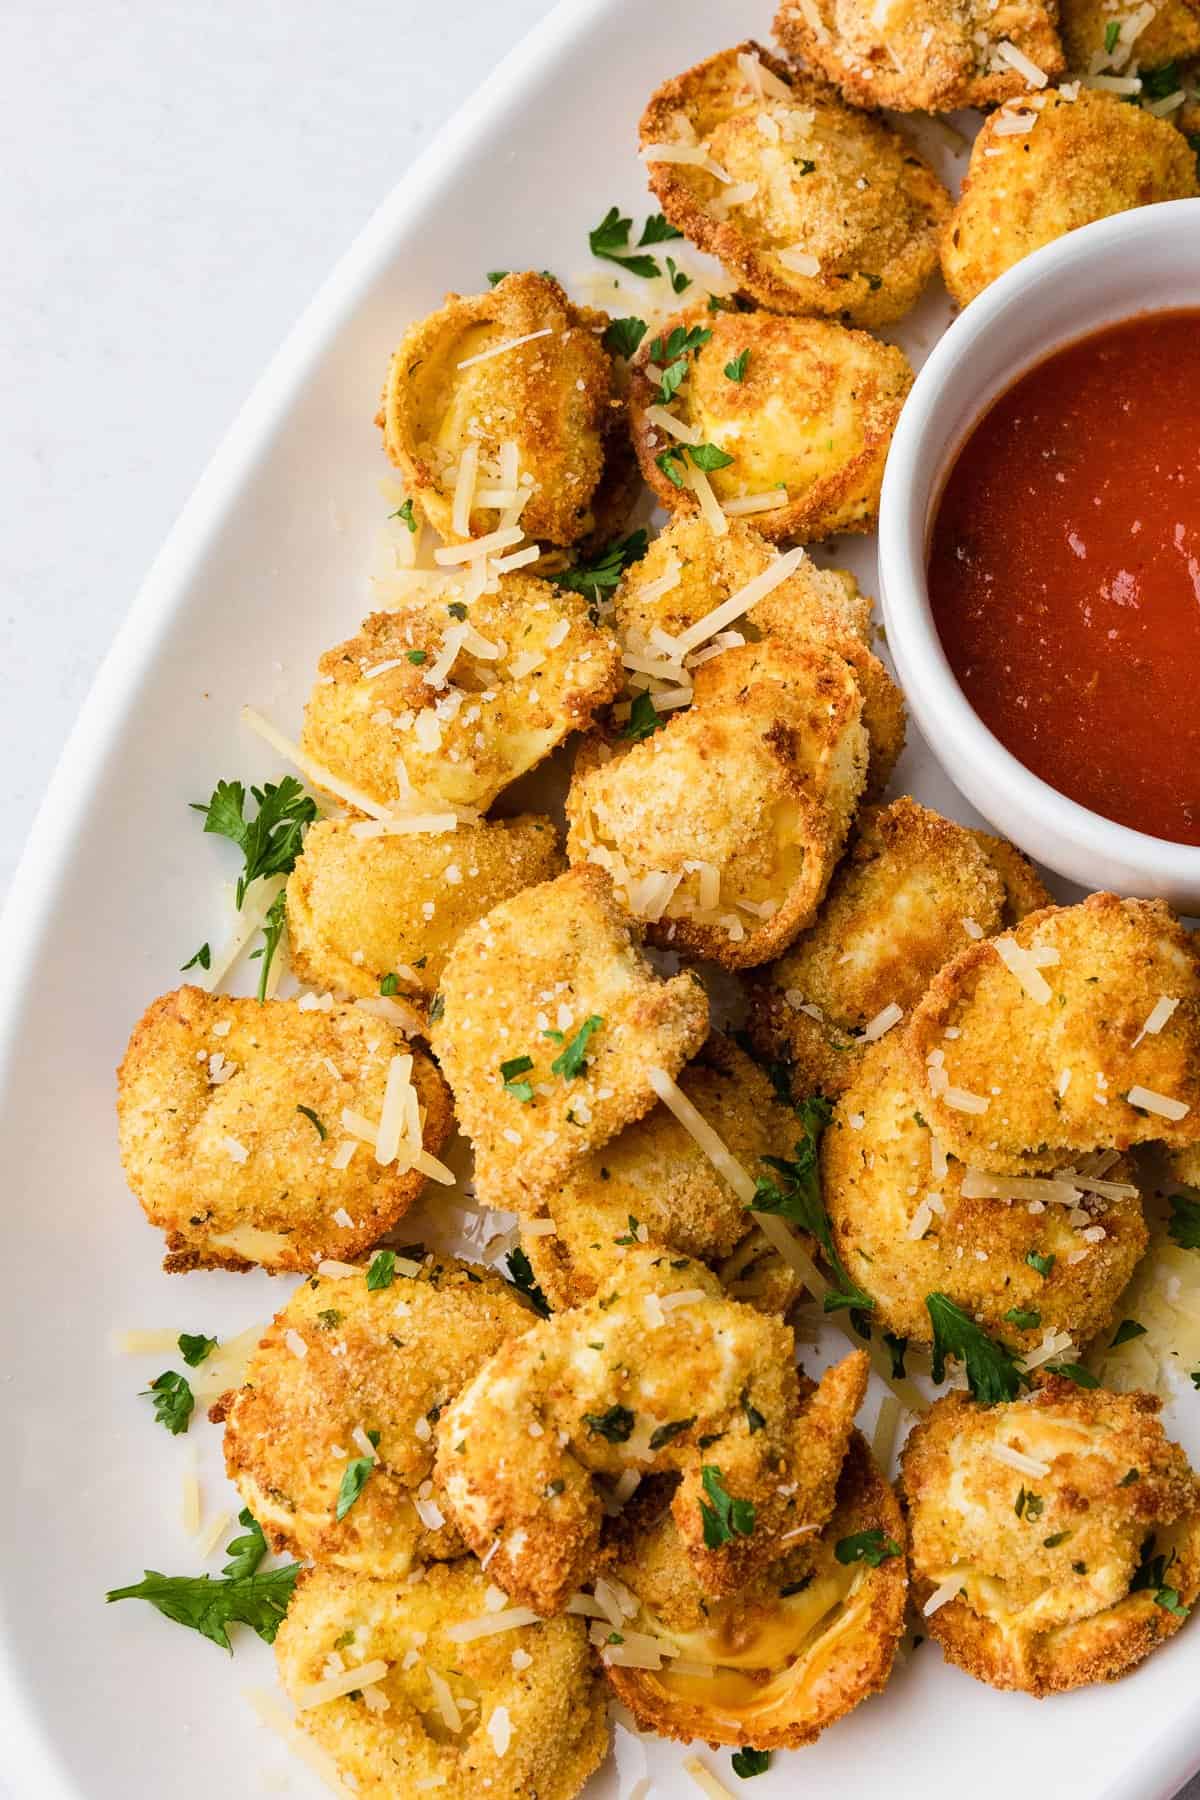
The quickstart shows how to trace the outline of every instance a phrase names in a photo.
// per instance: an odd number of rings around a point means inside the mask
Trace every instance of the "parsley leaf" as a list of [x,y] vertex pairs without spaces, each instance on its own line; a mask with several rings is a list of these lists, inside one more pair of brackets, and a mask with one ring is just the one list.
[[747,1747],[734,1752],[731,1758],[731,1765],[733,1772],[743,1779],[751,1778],[767,1771],[770,1766],[771,1752]]
[[649,1442],[651,1452],[662,1448],[695,1425],[697,1416],[693,1416],[665,1423],[652,1432]]
[[729,380],[740,384],[745,376],[750,350],[746,347],[724,367],[724,373]]
[[906,1375],[906,1355],[909,1341],[907,1336],[901,1336],[885,1331],[882,1335],[884,1343],[888,1346],[891,1359],[891,1375],[893,1379],[903,1379]]
[[643,278],[652,279],[661,275],[660,268],[654,257],[623,254],[628,248],[631,219],[621,216],[617,207],[613,205],[598,226],[589,232],[589,246],[594,256],[612,262]]
[[415,666],[419,666],[425,663],[427,659],[427,652],[422,649],[413,649],[406,652],[406,659]]
[[1178,63],[1172,61],[1151,70],[1140,69],[1139,73],[1142,84],[1140,99],[1163,100],[1176,92],[1180,87]]
[[1015,1400],[1020,1390],[1023,1378],[1012,1352],[994,1340],[945,1294],[934,1292],[926,1296],[926,1307],[930,1317],[933,1336],[932,1372],[935,1383],[944,1381],[946,1358],[952,1357],[963,1361],[972,1395],[984,1404]]
[[404,522],[410,533],[415,534],[418,529],[418,525],[413,512],[413,499],[410,497],[397,509],[388,518],[399,518]]
[[648,328],[646,321],[632,315],[611,320],[602,337],[602,343],[611,353],[629,359],[635,354]]
[[841,1261],[821,1196],[817,1151],[820,1135],[832,1113],[827,1101],[814,1096],[798,1108],[803,1135],[795,1146],[795,1157],[790,1161],[765,1155],[761,1160],[783,1178],[780,1182],[761,1175],[757,1180],[755,1198],[749,1203],[751,1210],[775,1214],[796,1224],[816,1239],[836,1279],[836,1289],[825,1297],[824,1310],[834,1311],[847,1306],[856,1312],[870,1312],[874,1306],[873,1298],[856,1285]]
[[174,1371],[165,1371],[143,1392],[153,1398],[155,1417],[173,1436],[186,1432],[194,1407],[194,1396],[186,1378]]
[[1030,1251],[1025,1258],[1026,1263],[1044,1278],[1048,1277],[1053,1268],[1056,1258],[1053,1253],[1042,1255],[1034,1251]]
[[181,1333],[177,1340],[180,1353],[188,1367],[195,1367],[202,1363],[217,1345],[219,1339],[201,1335]]
[[1182,1603],[1179,1591],[1172,1586],[1166,1585],[1159,1588],[1154,1595],[1154,1603],[1181,1619],[1187,1618],[1191,1609]]
[[285,890],[281,889],[267,914],[263,924],[263,944],[250,953],[250,960],[262,959],[256,998],[261,1002],[265,1001],[269,973],[271,965],[286,926],[285,907],[286,899]]
[[1101,1386],[1096,1376],[1083,1366],[1077,1363],[1060,1362],[1043,1364],[1044,1372],[1062,1377],[1085,1389],[1095,1389]]
[[1105,24],[1104,43],[1105,53],[1111,55],[1116,46],[1120,32],[1120,22],[1116,20],[1110,20]]
[[490,287],[493,288],[511,272],[507,270],[494,270],[487,272],[487,279]]
[[343,1473],[336,1502],[335,1517],[339,1522],[344,1518],[361,1494],[374,1468],[374,1461],[369,1457],[357,1457],[348,1462]]
[[315,801],[306,794],[300,781],[287,775],[277,784],[265,783],[262,789],[252,786],[250,792],[258,807],[254,820],[245,819],[246,791],[241,781],[219,782],[208,803],[191,803],[192,809],[205,814],[204,832],[228,837],[243,851],[244,867],[237,884],[236,905],[240,911],[246,890],[254,880],[291,872],[301,848],[305,827],[319,816]]
[[320,1140],[324,1142],[328,1135],[327,1129],[317,1113],[311,1108],[304,1105],[298,1105],[296,1111],[306,1117],[311,1123],[317,1132]]
[[586,1018],[576,1034],[555,1059],[551,1062],[551,1071],[566,1080],[574,1079],[585,1073],[588,1066],[584,1053],[593,1034],[602,1027],[604,1021],[600,1015],[592,1014]]
[[723,1486],[721,1469],[714,1465],[702,1465],[701,1473],[702,1483],[711,1505],[704,1501],[700,1502],[705,1548],[717,1550],[737,1536],[748,1536],[753,1533],[755,1522],[755,1508],[751,1501],[731,1497]]
[[651,735],[665,723],[664,717],[658,712],[648,691],[641,691],[634,697],[629,718],[620,735],[635,742]]
[[264,1642],[272,1643],[289,1603],[301,1565],[296,1562],[280,1569],[227,1579],[208,1577],[169,1577],[147,1569],[142,1583],[107,1592],[107,1602],[133,1598],[146,1599],[169,1620],[194,1629],[226,1651],[232,1651],[226,1627],[233,1622],[249,1625]]
[[647,217],[638,243],[640,247],[682,238],[683,234],[667,222],[660,212]]
[[665,259],[669,278],[673,293],[677,295],[682,293],[692,285],[692,278],[676,265],[672,257],[668,255]]
[[1200,1249],[1200,1200],[1186,1195],[1177,1194],[1170,1197],[1172,1216],[1168,1228],[1169,1234],[1175,1243],[1185,1248]]
[[507,1259],[508,1279],[511,1285],[529,1300],[538,1314],[544,1318],[550,1316],[551,1308],[534,1277],[532,1266],[524,1249],[518,1246],[509,1253]]
[[884,1561],[901,1554],[901,1546],[890,1538],[879,1528],[873,1528],[864,1532],[853,1534],[838,1541],[835,1546],[835,1557],[840,1564],[848,1565],[864,1560],[871,1568],[878,1568]]
[[615,1404],[601,1414],[585,1413],[581,1416],[592,1433],[599,1435],[611,1443],[622,1443],[627,1442],[634,1428],[635,1416],[631,1410],[619,1404]]
[[184,972],[198,965],[201,969],[208,970],[211,965],[211,950],[210,945],[206,940],[186,963],[181,965],[180,972]]
[[1126,1318],[1121,1321],[1110,1344],[1110,1348],[1114,1349],[1145,1334],[1147,1329],[1135,1319]]
[[682,447],[670,447],[655,456],[655,464],[675,487],[682,489],[684,485],[684,461]]
[[249,1509],[245,1508],[238,1514],[238,1521],[245,1529],[245,1534],[234,1538],[226,1546],[226,1554],[232,1559],[223,1566],[222,1573],[229,1578],[240,1578],[254,1574],[267,1553],[266,1539],[261,1527]]
[[1028,1330],[1038,1328],[1041,1323],[1041,1313],[1033,1309],[1012,1308],[1004,1314],[1005,1320],[1021,1330]]
[[379,1291],[388,1289],[394,1282],[396,1255],[393,1250],[383,1249],[376,1253],[367,1269],[366,1284],[368,1291]]
[[588,596],[593,595],[598,590],[612,590],[617,586],[625,569],[642,558],[649,547],[646,530],[639,528],[624,538],[607,544],[590,563],[582,563],[553,577],[556,586]]
[[398,986],[398,977],[395,972],[389,971],[380,978],[379,987],[379,992],[382,997],[390,997],[396,994]]
[[694,465],[707,472],[727,467],[734,461],[733,457],[721,450],[718,446],[708,443],[686,446],[687,453]]

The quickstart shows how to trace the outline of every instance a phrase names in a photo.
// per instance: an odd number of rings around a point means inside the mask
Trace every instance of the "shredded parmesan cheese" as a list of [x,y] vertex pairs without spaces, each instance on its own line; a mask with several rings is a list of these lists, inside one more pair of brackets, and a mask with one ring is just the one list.
[[711,1800],[733,1800],[730,1791],[705,1766],[698,1757],[692,1756],[684,1759],[683,1768],[698,1788]]
[[711,637],[747,612],[790,577],[807,558],[807,551],[801,546],[773,559],[765,570],[681,633],[677,640],[680,653],[685,657]]
[[875,1041],[884,1035],[903,1018],[903,1010],[897,1003],[891,1003],[873,1018],[865,1027],[862,1034],[863,1041],[870,1042]]
[[1015,45],[1007,39],[1002,39],[996,46],[996,57],[1020,74],[1035,89],[1045,88],[1048,80],[1046,73]]
[[[474,355],[458,362],[457,368],[461,370],[506,354],[525,344],[554,334],[553,328],[547,327],[512,339],[506,340]],[[464,462],[472,447],[478,452],[478,445],[471,445],[464,453]]]
[[997,1442],[987,1445],[987,1453],[994,1459],[1021,1473],[1035,1477],[1043,1477],[1050,1473],[1050,1465],[1016,1450],[1004,1443]]
[[923,1616],[930,1617],[943,1606],[956,1597],[962,1585],[961,1577],[952,1576],[939,1585],[930,1596],[922,1608]]
[[1001,937],[993,941],[993,947],[1000,960],[1015,978],[1027,996],[1038,1004],[1045,1004],[1050,1000],[1052,991],[1042,974],[1034,955],[1017,944],[1011,937]]
[[1171,1018],[1179,1003],[1178,999],[1162,996],[1156,1002],[1141,1029],[1133,1041],[1131,1048],[1135,1048],[1146,1036],[1159,1034]]
[[296,1697],[297,1710],[302,1712],[342,1697],[349,1693],[382,1680],[387,1675],[389,1666],[385,1661],[377,1659],[346,1670],[332,1674],[323,1680],[300,1689]]
[[503,1634],[522,1627],[540,1622],[539,1616],[529,1607],[514,1607],[488,1615],[460,1622],[447,1628],[444,1635],[453,1643],[466,1643],[481,1638]]

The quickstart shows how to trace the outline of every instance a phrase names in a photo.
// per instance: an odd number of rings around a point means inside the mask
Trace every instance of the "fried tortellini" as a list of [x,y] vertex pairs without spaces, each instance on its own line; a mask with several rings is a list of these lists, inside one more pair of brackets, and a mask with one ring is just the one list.
[[[153,1002],[135,1028],[118,1074],[118,1120],[125,1173],[149,1220],[166,1234],[168,1272],[205,1267],[310,1271],[321,1258],[345,1259],[362,1253],[403,1216],[425,1184],[421,1161],[438,1154],[453,1125],[449,1093],[435,1065],[388,1024],[351,1005],[303,1008],[295,1001],[232,998],[185,986]],[[343,1111],[374,1122],[380,1115],[392,1064],[402,1057],[416,1146],[406,1138],[384,1163],[342,1128]]]
[[1156,0],[1151,17],[1144,6],[1125,10],[1118,0],[1059,0],[1060,28],[1068,68],[1081,74],[1101,73],[1126,74],[1132,60],[1144,72],[1200,55],[1200,7],[1195,0]]
[[[748,43],[710,58],[656,90],[639,127],[652,187],[667,218],[702,249],[715,255],[756,301],[775,312],[835,315],[862,326],[893,322],[911,309],[937,266],[937,230],[951,208],[950,196],[924,159],[891,126],[845,105],[835,89]],[[662,145],[705,148],[708,162],[657,162],[651,152]]]
[[324,653],[305,714],[302,746],[316,761],[383,808],[486,810],[504,788],[545,759],[574,730],[586,728],[596,710],[618,694],[622,680],[619,649],[609,633],[592,622],[583,597],[534,577],[513,573],[499,577],[498,590],[467,603],[457,588],[432,589],[398,610],[371,614],[356,636]]
[[773,31],[784,48],[836,82],[847,100],[858,106],[936,112],[987,106],[1025,92],[1032,79],[1053,79],[1063,72],[1064,58],[1058,32],[1058,0],[919,0],[805,0],[780,0]]
[[[675,317],[642,347],[631,366],[630,413],[635,448],[644,478],[669,512],[694,512],[701,504],[696,489],[708,484],[719,508],[708,520],[718,530],[725,522],[719,507],[753,501],[755,525],[772,542],[813,542],[837,532],[868,531],[876,521],[885,458],[914,374],[901,349],[825,319],[784,316],[767,312],[709,314],[698,310]],[[649,369],[674,368],[682,359],[687,378],[671,393]],[[666,392],[674,427],[664,426],[658,416]],[[778,504],[756,509],[778,489]],[[735,380],[725,371],[740,366],[743,373]]]
[[[1080,87],[1073,101],[1059,91],[1032,95],[991,116],[976,137],[959,201],[943,230],[941,249],[942,276],[954,300],[962,307],[1022,258],[1087,223],[1146,204],[1200,194],[1195,153],[1176,126],[1110,93]],[[1012,132],[1014,116],[1029,120],[1025,132]]]
[[1200,1486],[1181,1448],[1167,1439],[1156,1416],[1160,1402],[1149,1395],[1088,1391],[1054,1376],[1034,1393],[1011,1404],[983,1407],[959,1393],[940,1398],[909,1435],[902,1459],[901,1487],[908,1514],[913,1598],[948,1660],[995,1687],[1024,1690],[1039,1697],[1125,1674],[1177,1629],[1200,1593]]
[[658,1098],[648,1073],[657,1068],[674,1077],[709,1035],[708,1001],[699,979],[689,972],[661,981],[647,963],[604,871],[583,866],[504,901],[459,938],[445,966],[437,1002],[430,1010],[433,1049],[453,1091],[459,1123],[474,1143],[476,1189],[490,1206],[536,1208],[581,1159],[651,1109]]
[[503,899],[560,873],[565,865],[552,819],[525,813],[517,817],[460,824],[454,832],[357,836],[349,820],[322,820],[311,828],[287,885],[286,916],[292,965],[299,978],[322,990],[362,997],[379,996],[382,987],[423,1000],[435,992],[450,948],[465,929]]
[[[451,294],[441,309],[410,328],[391,359],[379,419],[387,451],[419,508],[444,541],[453,542],[485,536],[518,520],[527,537],[566,547],[587,536],[596,523],[591,503],[604,473],[606,454],[620,456],[619,411],[611,362],[599,339],[607,317],[572,305],[553,277],[527,272],[506,275],[490,293],[467,297]],[[455,506],[456,482],[476,480],[471,507]],[[505,445],[515,446],[516,469],[503,471]],[[476,478],[491,463],[497,474]]]
[[[267,1328],[248,1364],[244,1386],[220,1399],[211,1416],[225,1421],[226,1470],[275,1549],[379,1579],[403,1577],[416,1560],[460,1556],[465,1546],[442,1512],[433,1478],[435,1425],[441,1411],[503,1342],[534,1324],[533,1316],[498,1275],[441,1256],[394,1254],[371,1288],[366,1264],[355,1274],[309,1277]],[[339,1501],[350,1464],[366,1457],[371,1469],[352,1505],[344,1509]]]

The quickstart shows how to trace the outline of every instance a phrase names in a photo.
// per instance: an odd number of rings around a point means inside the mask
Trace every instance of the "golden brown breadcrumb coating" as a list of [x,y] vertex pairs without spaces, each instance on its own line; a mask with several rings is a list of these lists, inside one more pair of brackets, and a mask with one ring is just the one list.
[[[937,266],[937,229],[951,209],[950,196],[922,156],[883,120],[846,106],[835,88],[748,41],[703,61],[655,90],[640,123],[641,148],[665,145],[700,146],[730,180],[719,179],[707,165],[648,160],[650,183],[668,219],[700,248],[716,256],[755,301],[776,312],[836,315],[861,326],[894,322],[911,309]],[[816,272],[800,274],[787,261],[799,251],[816,260]],[[745,196],[731,203],[725,198],[732,190]]]
[[[1124,900],[1098,892],[1076,906],[1035,912],[1002,938],[972,945],[939,972],[913,1014],[905,1036],[920,1109],[949,1153],[978,1168],[1016,1173],[1065,1167],[1082,1153],[1158,1140],[1179,1148],[1200,1138],[1200,965],[1193,940],[1163,901]],[[1178,1002],[1160,1030],[1145,1030],[1160,1000]],[[1034,999],[1000,955],[1003,950],[1022,961]]]
[[[1177,1629],[1200,1592],[1200,1487],[1181,1448],[1167,1439],[1157,1418],[1159,1401],[1150,1395],[1086,1391],[1061,1378],[1051,1378],[1038,1391],[1012,1404],[981,1407],[962,1394],[945,1395],[915,1427],[903,1450],[901,1483],[910,1529],[910,1575],[917,1606],[954,1580],[958,1590],[928,1617],[926,1626],[949,1660],[996,1687],[1044,1695],[1123,1675]],[[1005,1461],[1012,1453],[1031,1460],[1037,1473]]]
[[500,576],[498,590],[466,603],[459,587],[431,589],[397,610],[371,614],[357,635],[324,653],[305,713],[302,743],[309,755],[382,806],[437,813],[450,806],[485,811],[503,789],[540,762],[621,690],[620,653],[610,633],[593,623],[583,597],[521,572]]
[[[499,1276],[446,1256],[399,1254],[390,1284],[369,1288],[365,1263],[357,1274],[305,1280],[267,1328],[248,1365],[244,1386],[220,1400],[212,1415],[225,1420],[225,1460],[228,1474],[276,1550],[380,1579],[402,1577],[420,1557],[453,1558],[465,1549],[455,1529],[442,1523],[433,1476],[435,1426],[441,1411],[502,1343],[536,1321]],[[367,1456],[374,1462],[361,1493],[340,1521],[336,1515],[341,1485],[351,1461]],[[381,1282],[388,1269],[377,1267],[375,1279]]]
[[1106,1162],[1102,1176],[1083,1175],[1061,1190],[1018,1185],[1014,1198],[992,1197],[968,1176],[962,1162],[941,1155],[913,1093],[910,1065],[897,1032],[866,1049],[854,1081],[843,1093],[821,1143],[822,1192],[838,1248],[849,1274],[875,1299],[873,1321],[894,1334],[927,1345],[933,1337],[925,1296],[943,1293],[998,1338],[1027,1352],[1040,1346],[1046,1333],[1067,1333],[1079,1349],[1112,1322],[1115,1307],[1148,1243],[1140,1196],[1127,1161]]
[[650,735],[616,751],[597,738],[582,747],[567,800],[568,856],[574,865],[597,864],[611,874],[618,899],[641,921],[649,938],[733,968],[751,967],[777,953],[815,914],[846,837],[866,776],[867,742],[860,689],[845,659],[814,644],[774,637],[714,657],[696,671],[693,704]]
[[654,1107],[656,1097],[646,1072],[657,1065],[673,1076],[700,1047],[708,1033],[708,1001],[699,980],[688,972],[663,982],[650,970],[603,871],[585,866],[504,901],[458,939],[445,966],[431,1037],[435,1053],[453,1091],[459,1124],[474,1142],[477,1192],[492,1206],[537,1206],[583,1157]]
[[450,1095],[434,1064],[387,1023],[348,1004],[302,1010],[297,1002],[223,997],[186,985],[154,1001],[136,1025],[118,1073],[118,1120],[125,1173],[149,1220],[166,1234],[165,1268],[173,1272],[202,1267],[311,1271],[322,1258],[345,1259],[361,1254],[404,1215],[425,1184],[403,1146],[397,1159],[382,1167],[364,1144],[340,1167],[346,1108],[374,1122],[380,1115],[390,1064],[396,1055],[411,1055],[411,1079],[421,1108],[423,1149],[435,1157],[452,1130]]
[[[752,1215],[669,1109],[661,1104],[609,1142],[583,1158],[547,1199],[545,1212],[556,1228],[553,1235],[523,1234],[522,1240],[540,1287],[556,1310],[587,1302],[618,1277],[629,1244],[640,1240],[705,1262],[721,1275],[729,1258],[733,1297],[779,1307],[797,1299],[799,1283],[760,1238]],[[762,1155],[792,1158],[800,1134],[795,1114],[775,1097],[770,1081],[748,1056],[727,1038],[713,1033],[696,1059],[679,1072],[678,1085],[746,1171],[756,1177]],[[732,1253],[750,1236],[759,1240],[753,1269]]]
[[863,811],[851,851],[835,875],[816,922],[754,983],[748,1023],[752,1041],[763,1056],[787,1060],[793,1067],[793,1092],[798,1100],[815,1091],[836,1097],[857,1075],[866,1046],[861,1033],[892,1005],[909,1013],[936,971],[980,934],[990,935],[1011,922],[1006,887],[995,857],[1005,855],[1005,868],[1014,883],[1021,877],[1043,907],[1051,899],[1021,854],[901,796],[887,806]]
[[[904,1525],[899,1505],[861,1436],[853,1431],[838,1480],[835,1510],[818,1535],[806,1535],[780,1561],[767,1567],[734,1596],[715,1602],[703,1595],[682,1552],[671,1515],[641,1518],[635,1502],[618,1529],[616,1575],[642,1605],[630,1620],[630,1630],[668,1637],[691,1669],[673,1674],[670,1658],[658,1672],[617,1666],[602,1647],[608,1682],[644,1728],[666,1737],[764,1749],[795,1749],[807,1744],[887,1682],[903,1628],[907,1587]],[[876,1534],[882,1556],[876,1567],[865,1560],[841,1562],[836,1547],[863,1534]]]
[[1138,70],[1147,71],[1200,54],[1200,4],[1195,0],[1156,0],[1152,16],[1142,21],[1143,7],[1127,8],[1118,0],[1059,0],[1061,34],[1068,70],[1082,74],[1092,73],[1095,58],[1102,73],[1125,74]]
[[[1029,96],[987,120],[975,140],[960,198],[942,233],[941,254],[943,277],[954,300],[962,307],[1023,257],[1085,224],[1145,204],[1192,196],[1199,192],[1195,152],[1174,125],[1110,93],[1081,88],[1073,102],[1055,91]],[[1031,120],[1028,131],[1006,135],[1003,122],[1014,113]]]
[[[661,383],[646,370],[667,354],[673,328],[710,333],[689,356],[689,376],[667,407],[696,442],[732,459],[706,475],[720,504],[780,489],[779,505],[753,514],[759,531],[774,542],[813,542],[837,532],[869,531],[876,522],[884,462],[898,416],[914,376],[902,350],[825,319],[695,310],[674,317],[643,343],[631,367],[630,414],[634,443],[644,478],[669,513],[694,513],[698,505],[692,486],[698,474],[688,447],[646,414],[662,402]],[[734,382],[723,371],[746,350],[744,378]]]
[[380,982],[395,974],[397,992],[420,999],[436,991],[447,954],[462,932],[501,900],[562,872],[564,861],[553,821],[544,815],[524,814],[514,818],[459,825],[454,832],[356,836],[350,820],[323,820],[311,828],[287,885],[286,915],[291,962],[299,978],[322,990],[364,997],[380,995]]
[[[490,1583],[473,1560],[429,1568],[420,1582],[375,1581],[323,1567],[302,1572],[274,1645],[282,1687],[298,1708],[297,1723],[329,1755],[359,1800],[393,1800],[427,1791],[454,1800],[574,1800],[606,1754],[608,1736],[602,1685],[596,1680],[583,1621],[572,1616],[527,1623],[499,1634],[465,1638],[455,1635],[486,1615]],[[309,1691],[335,1672],[363,1667],[375,1676],[364,1688],[317,1705],[305,1705]]]
[[773,30],[787,52],[799,56],[839,85],[846,99],[858,106],[936,112],[988,106],[1025,92],[1029,84],[1022,57],[1053,80],[1065,65],[1058,33],[1058,0],[928,0],[896,0],[882,8],[871,0],[780,0]]
[[[524,271],[508,275],[489,293],[471,296],[448,294],[442,308],[410,327],[390,361],[379,418],[386,449],[423,514],[446,542],[484,536],[500,527],[508,502],[480,502],[471,507],[469,532],[455,530],[453,474],[465,449],[475,444],[481,463],[496,461],[505,442],[517,445],[520,474],[531,478],[529,497],[519,518],[526,536],[557,545],[572,545],[593,529],[592,498],[601,480],[617,399],[611,362],[599,339],[607,316],[572,305],[555,279]],[[470,359],[525,337],[533,340],[471,364]],[[485,494],[507,491],[487,477],[478,484]]]
[[[867,1358],[856,1351],[827,1373],[813,1396],[800,1403],[790,1328],[725,1296],[716,1277],[700,1264],[639,1244],[631,1245],[611,1291],[582,1307],[551,1317],[495,1353],[440,1420],[437,1473],[457,1528],[508,1595],[544,1614],[557,1612],[597,1567],[603,1511],[592,1477],[678,1472],[672,1511],[688,1560],[708,1594],[734,1592],[752,1572],[778,1556],[782,1537],[794,1526],[827,1515],[855,1412],[866,1390]],[[731,1524],[728,1506],[713,1489],[714,1477],[722,1495],[744,1503]]]

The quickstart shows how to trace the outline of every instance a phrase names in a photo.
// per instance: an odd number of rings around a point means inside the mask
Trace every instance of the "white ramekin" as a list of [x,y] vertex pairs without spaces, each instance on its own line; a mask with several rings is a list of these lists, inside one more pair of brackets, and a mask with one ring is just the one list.
[[1178,845],[1117,824],[1068,799],[1022,765],[984,725],[957,684],[934,625],[926,585],[927,543],[942,483],[969,430],[987,406],[1032,364],[1057,347],[1108,323],[1150,310],[1200,305],[1200,199],[1188,199],[1126,212],[1075,231],[1017,264],[971,303],[944,334],[918,376],[898,424],[883,482],[879,539],[881,596],[887,639],[915,721],[951,780],[988,821],[1041,863],[1088,888],[1167,898],[1185,912],[1200,913],[1200,847]]

